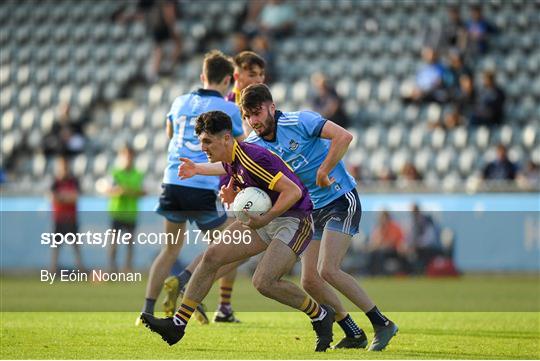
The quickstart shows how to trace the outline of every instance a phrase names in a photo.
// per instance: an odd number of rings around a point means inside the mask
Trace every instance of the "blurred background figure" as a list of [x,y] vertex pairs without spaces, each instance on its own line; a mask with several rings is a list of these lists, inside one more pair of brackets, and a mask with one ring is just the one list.
[[333,84],[331,84],[327,77],[323,74],[318,72],[312,75],[311,80],[312,86],[313,84],[314,93],[310,101],[312,109],[320,114],[325,118],[330,120],[344,128],[346,128],[350,126],[349,118],[345,112],[343,105],[343,101],[337,92]]
[[405,271],[404,263],[405,259],[403,257],[405,251],[404,238],[404,234],[401,227],[397,222],[393,220],[389,212],[384,210],[379,213],[378,221],[373,230],[368,247],[369,258],[368,265],[368,272],[372,275],[389,275]]
[[418,186],[422,180],[422,176],[416,168],[412,162],[406,162],[403,166],[397,180],[397,186],[402,189],[410,187],[418,187]]
[[242,32],[234,32],[229,38],[229,43],[226,50],[226,53],[233,54],[238,54],[242,52],[251,50],[250,45],[250,40],[246,33]]
[[287,0],[268,0],[262,9],[259,18],[259,27],[258,32],[266,35],[273,39],[279,39],[291,34],[294,28],[295,20],[295,10]]
[[480,125],[493,126],[501,125],[504,120],[504,115],[505,93],[496,83],[496,76],[494,71],[485,71],[482,75],[483,86],[479,91],[476,106],[471,121],[471,125],[476,126]]
[[43,144],[43,148],[46,155],[61,155],[70,156],[75,155],[85,150],[86,140],[83,134],[83,121],[74,117],[69,103],[61,103],[57,110],[58,116],[53,125],[50,132],[44,137]]
[[461,51],[464,51],[466,46],[467,30],[465,22],[462,19],[459,7],[455,6],[449,6],[447,9],[445,21],[440,22],[437,26],[432,26],[428,28],[424,35],[424,44],[433,47],[442,54],[444,54],[453,49]]
[[506,147],[502,144],[499,144],[496,149],[496,159],[488,163],[484,168],[482,172],[482,176],[484,180],[494,181],[508,181],[516,179],[517,170],[517,166],[512,162],[508,159]]
[[440,61],[436,50],[430,47],[424,47],[422,50],[422,57],[423,63],[416,74],[415,85],[411,95],[406,95],[404,100],[420,103],[427,102],[437,102],[444,103],[447,99],[447,95],[445,89],[445,83],[446,69],[442,62]]
[[472,70],[464,62],[464,57],[459,51],[453,50],[448,53],[448,62],[449,64],[447,76],[448,76],[448,85],[451,96],[460,90],[460,80],[462,76],[467,76],[472,78],[473,74]]
[[411,208],[411,218],[407,243],[407,250],[409,261],[415,274],[424,274],[427,266],[437,255],[441,254],[440,233],[440,229],[431,216],[421,212],[418,204],[413,204]]
[[470,19],[468,20],[466,25],[467,29],[467,51],[471,59],[472,60],[478,56],[483,55],[489,51],[489,43],[490,37],[497,33],[497,29],[491,22],[484,18],[481,6],[479,5],[474,5],[470,7]]
[[[124,146],[118,153],[118,166],[112,169],[111,174],[111,183],[107,193],[110,197],[108,208],[112,222],[111,227],[119,236],[119,231],[125,234],[132,234],[131,240],[134,240],[137,220],[138,206],[139,199],[146,194],[143,187],[144,175],[134,167],[134,150],[128,146]],[[117,249],[118,245],[114,243],[109,245],[109,268],[112,273],[118,270],[116,261]],[[127,246],[127,252],[124,270],[130,273],[133,269],[133,244],[130,242]]]
[[251,39],[251,49],[265,60],[265,78],[264,82],[267,84],[271,84],[276,79],[275,60],[275,56],[274,52],[271,48],[270,41],[267,36],[260,34]]
[[470,125],[472,116],[473,116],[477,100],[476,93],[474,86],[473,79],[470,75],[464,73],[459,76],[459,89],[454,93],[451,105],[451,111],[445,116],[444,125],[446,129],[451,129],[463,124]]
[[[52,213],[54,225],[54,233],[65,235],[69,233],[78,233],[77,205],[80,189],[78,179],[71,174],[68,159],[64,156],[59,156],[56,161],[54,179],[50,191],[50,197],[52,205]],[[72,245],[75,255],[75,265],[80,272],[84,272],[80,247],[77,243]],[[51,272],[56,272],[60,268],[58,263],[60,246],[52,249]]]
[[[154,48],[152,58],[152,66],[150,76],[150,80],[154,80],[158,75],[162,71],[169,73],[180,58],[182,47],[181,37],[175,27],[177,15],[177,10],[175,1],[169,0],[140,0],[140,4],[147,12],[147,21],[148,27],[152,34],[154,42]],[[174,46],[168,69],[162,69],[162,63],[165,43],[172,41]]]
[[[151,60],[151,65],[146,77],[150,81],[155,81],[160,74],[169,74],[173,69],[179,60],[182,52],[182,40],[181,35],[176,27],[177,18],[179,17],[179,10],[177,6],[177,2],[173,0],[138,0],[135,9],[131,10],[122,5],[113,15],[113,19],[121,23],[125,23],[135,20],[144,22],[148,33],[152,36],[154,47]],[[173,49],[169,60],[167,58],[167,66],[163,68],[162,64],[164,59],[165,47],[171,42]]]
[[540,166],[531,160],[529,160],[526,164],[522,171],[518,173],[517,178],[517,182],[520,188],[524,189],[533,190],[540,188]]

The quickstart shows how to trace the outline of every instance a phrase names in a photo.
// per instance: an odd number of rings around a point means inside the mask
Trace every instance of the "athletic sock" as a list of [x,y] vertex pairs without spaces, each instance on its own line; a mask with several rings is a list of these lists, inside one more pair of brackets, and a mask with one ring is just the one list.
[[380,312],[376,306],[374,306],[371,310],[366,313],[366,315],[369,319],[374,327],[376,325],[379,326],[386,326],[389,324],[389,320]]
[[307,295],[305,300],[301,306],[300,310],[305,313],[311,318],[312,322],[322,320],[326,315],[326,311],[322,308],[320,307],[318,303],[313,300],[308,296]]
[[177,275],[176,276],[179,282],[179,289],[181,290],[186,286],[190,279],[192,274],[191,272],[187,270],[183,270],[182,272]]
[[231,296],[233,288],[233,283],[231,282],[226,282],[220,281],[222,282],[220,288],[220,299],[219,310],[224,313],[228,314],[232,312],[232,309],[230,301],[231,301]]
[[184,297],[180,306],[180,307],[176,313],[173,318],[174,323],[178,326],[185,325],[187,324],[194,311],[198,304],[198,302],[188,299]]
[[337,322],[344,332],[346,336],[346,337],[350,337],[354,338],[360,336],[363,332],[355,322],[349,314],[347,314],[344,318],[338,321]]
[[156,301],[155,299],[147,298],[145,298],[145,301],[143,311],[145,313],[152,314],[153,316]]

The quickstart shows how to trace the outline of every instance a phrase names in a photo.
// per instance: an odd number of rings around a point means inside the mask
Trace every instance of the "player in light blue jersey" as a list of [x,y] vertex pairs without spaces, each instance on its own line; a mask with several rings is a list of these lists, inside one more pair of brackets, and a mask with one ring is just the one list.
[[351,318],[328,283],[345,296],[365,313],[374,327],[375,335],[369,350],[378,351],[384,349],[399,328],[382,314],[366,293],[350,275],[341,270],[341,263],[350,245],[352,236],[358,232],[361,215],[361,207],[354,179],[347,173],[342,159],[352,139],[351,134],[333,122],[312,111],[284,112],[277,110],[268,87],[262,84],[253,84],[244,89],[241,96],[241,109],[253,130],[246,140],[270,150],[280,156],[296,173],[308,189],[314,205],[313,215],[315,228],[314,236],[302,259],[302,284],[305,290],[319,302],[333,306],[336,311],[336,320],[344,330],[346,336],[334,348],[362,348],[367,346],[367,337]]
[[[167,134],[170,139],[168,150],[168,163],[164,173],[162,191],[156,211],[165,217],[165,231],[175,239],[178,234],[182,235],[186,230],[186,221],[195,222],[201,231],[220,229],[226,226],[227,217],[217,197],[219,178],[199,176],[184,180],[179,179],[177,175],[180,157],[190,159],[196,162],[207,162],[207,158],[195,133],[195,121],[200,114],[210,111],[222,111],[231,117],[233,125],[232,135],[240,140],[244,138],[240,111],[237,105],[223,99],[229,89],[233,76],[234,67],[231,60],[219,51],[213,51],[205,55],[201,77],[203,88],[176,98],[167,116],[166,125]],[[155,302],[160,292],[162,285],[178,255],[183,243],[183,239],[179,242],[166,243],[150,268],[143,312],[153,314]],[[170,282],[165,284],[165,288],[169,290],[165,301],[169,304],[173,303],[170,313],[174,312],[176,299],[181,288],[179,278],[173,277]],[[201,308],[198,319],[205,324],[209,321]]]

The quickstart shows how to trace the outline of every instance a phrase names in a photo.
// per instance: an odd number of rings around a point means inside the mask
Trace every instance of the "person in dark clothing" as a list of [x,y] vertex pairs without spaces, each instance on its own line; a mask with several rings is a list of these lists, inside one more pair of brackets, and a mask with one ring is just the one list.
[[495,160],[487,164],[483,170],[482,175],[484,180],[514,180],[516,177],[517,169],[516,165],[509,160],[507,156],[506,146],[499,144],[496,151],[497,152],[497,156]]
[[467,51],[470,55],[472,61],[477,56],[486,54],[489,49],[489,37],[497,33],[496,27],[490,22],[483,17],[481,6],[475,5],[470,7],[470,20],[466,23],[467,31]]
[[[54,224],[54,233],[65,235],[68,233],[76,234],[78,230],[77,211],[77,203],[80,191],[79,182],[70,172],[68,159],[62,156],[57,159],[55,173],[55,178],[50,190],[50,197],[52,204],[52,212]],[[52,247],[51,272],[56,272],[58,265],[59,247]],[[75,243],[73,244],[75,255],[75,259],[77,268],[82,271],[83,267],[81,253],[79,246]]]
[[345,129],[349,126],[349,119],[343,108],[343,101],[332,84],[328,80],[325,75],[316,72],[312,77],[311,81],[314,86],[315,92],[316,92],[311,100],[313,110],[321,114],[326,119],[330,119]]
[[486,71],[483,75],[483,86],[478,93],[478,97],[474,112],[472,116],[471,123],[472,126],[484,125],[491,126],[503,124],[504,114],[505,93],[496,83],[495,73],[491,71]]

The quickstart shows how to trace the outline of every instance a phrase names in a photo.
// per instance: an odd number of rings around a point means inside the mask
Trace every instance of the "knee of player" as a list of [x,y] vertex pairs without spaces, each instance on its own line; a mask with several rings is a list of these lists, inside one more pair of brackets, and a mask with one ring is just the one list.
[[321,278],[330,283],[333,281],[339,269],[335,267],[333,267],[327,264],[323,264],[318,268],[318,272]]
[[214,247],[209,247],[204,253],[201,263],[203,263],[207,266],[220,267],[223,263],[222,256],[218,250]]
[[272,288],[272,283],[274,282],[263,275],[259,275],[256,273],[253,277],[252,282],[254,286],[260,294],[267,295],[271,292]]
[[318,274],[311,274],[309,275],[304,275],[301,280],[302,287],[305,291],[309,293],[313,291],[318,289],[320,286],[322,281]]

